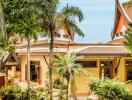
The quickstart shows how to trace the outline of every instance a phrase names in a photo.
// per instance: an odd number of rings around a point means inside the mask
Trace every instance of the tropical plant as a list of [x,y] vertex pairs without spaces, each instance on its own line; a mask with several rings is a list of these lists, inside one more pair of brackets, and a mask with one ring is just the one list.
[[52,99],[52,71],[53,55],[54,39],[54,34],[60,29],[65,29],[67,30],[69,34],[76,33],[80,36],[81,36],[85,35],[83,33],[76,24],[76,22],[75,17],[79,18],[79,22],[81,22],[83,20],[83,16],[82,12],[79,8],[75,7],[72,6],[63,8],[59,13],[57,7],[59,3],[59,0],[36,0],[38,14],[39,14],[41,19],[40,19],[42,22],[42,28],[44,32],[50,39],[49,47],[50,45],[49,54],[50,58],[49,59],[49,65],[48,63],[49,71],[49,80],[50,84],[49,89],[50,87],[50,94]]
[[15,49],[14,45],[10,43],[12,42],[9,41],[9,37],[8,39],[7,36],[9,34],[7,34],[5,26],[6,26],[5,21],[5,17],[3,11],[2,1],[0,1],[0,63],[1,61],[0,67],[0,71],[2,71],[2,60],[5,53],[5,52],[9,52],[9,53],[14,51]]
[[128,28],[124,37],[125,37],[124,45],[130,52],[132,56],[132,23],[130,23]]
[[5,24],[7,25],[6,29],[8,36],[12,36],[10,35],[16,36],[20,36],[26,40],[27,40],[27,70],[28,74],[27,72],[28,89],[29,91],[30,85],[29,86],[30,80],[30,41],[33,39],[37,40],[37,33],[39,29],[38,18],[35,12],[35,8],[34,1],[30,0],[5,0],[1,3],[3,4],[3,8],[5,17]]
[[66,84],[65,86],[64,83],[59,79],[55,79],[53,83],[53,88],[58,89],[66,90],[67,88]]
[[[7,86],[3,87],[0,88],[0,96],[2,99],[3,100],[28,100],[28,94],[26,89],[22,89],[19,85],[16,84],[18,83],[10,82],[12,83]],[[45,91],[42,89],[37,90],[33,88],[31,88],[31,96],[30,100],[41,100],[46,99],[47,100]]]
[[94,80],[90,81],[89,86],[91,91],[93,91],[98,95],[102,97],[103,99],[112,100],[132,100],[132,92],[130,92],[127,88],[127,86],[123,83],[122,83],[116,79],[106,79],[102,80],[96,79],[92,79]]
[[75,54],[77,53],[71,52],[73,53],[70,53],[59,55],[56,56],[55,60],[53,66],[54,64],[53,71],[55,72],[59,75],[61,76],[59,77],[66,79],[67,83],[67,100],[68,100],[69,88],[70,83],[72,83],[71,86],[72,84],[71,88],[74,90],[76,90],[75,87],[75,76],[81,74],[79,73],[83,72],[82,67],[82,65],[78,63],[76,63],[76,61],[81,59],[83,57],[79,57]]

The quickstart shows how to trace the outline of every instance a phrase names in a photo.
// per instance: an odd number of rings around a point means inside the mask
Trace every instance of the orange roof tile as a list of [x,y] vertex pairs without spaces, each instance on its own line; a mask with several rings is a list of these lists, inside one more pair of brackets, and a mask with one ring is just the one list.
[[121,39],[115,39],[111,41],[107,42],[107,44],[123,44],[124,40],[124,38],[119,38]]
[[96,47],[89,47],[85,49],[80,51],[79,53],[78,51],[78,54],[82,54],[93,55],[103,55],[101,56],[106,55],[125,55],[129,54],[128,50],[122,46],[100,46]]
[[[49,40],[39,40],[35,41],[33,41],[32,40],[31,45],[36,45],[45,44],[49,44]],[[69,41],[67,40],[54,40],[54,44],[68,44]],[[25,42],[21,44],[18,46],[23,46],[27,45],[27,42]],[[76,42],[72,41],[70,41],[70,44],[76,44]]]

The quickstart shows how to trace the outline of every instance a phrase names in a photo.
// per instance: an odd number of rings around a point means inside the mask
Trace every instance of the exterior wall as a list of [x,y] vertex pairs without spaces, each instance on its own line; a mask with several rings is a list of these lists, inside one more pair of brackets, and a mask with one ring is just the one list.
[[121,58],[118,70],[117,78],[119,78],[119,80],[124,81],[125,81],[125,59],[123,58]]
[[88,76],[84,75],[81,74],[80,76],[76,77],[77,88],[77,92],[76,92],[79,96],[80,94],[84,95],[89,93],[89,89],[88,84],[90,80],[91,77],[95,77],[100,78],[100,72],[101,74],[100,69],[100,61],[105,60],[112,60],[113,62],[113,78],[116,77],[121,81],[124,82],[126,81],[126,71],[125,60],[130,59],[132,59],[132,57],[121,57],[117,73],[117,74],[116,76],[115,69],[116,68],[119,61],[119,57],[115,58],[117,57],[113,58],[115,57],[107,58],[108,57],[104,58],[100,58],[96,57],[98,58],[88,58],[87,61],[91,59],[94,59],[98,61],[97,67],[96,68],[92,68],[88,67],[90,68],[85,68],[87,71],[91,73],[92,74]]
[[113,58],[107,58],[109,57],[103,58],[105,57],[99,58],[101,57],[95,57],[97,58],[89,57],[91,58],[86,58],[85,61],[87,61],[96,60],[97,62],[97,66],[93,68],[89,66],[89,67],[84,66],[86,67],[85,70],[88,71],[89,75],[88,76],[81,74],[81,75],[76,77],[77,93],[76,91],[77,95],[85,95],[89,94],[89,89],[88,84],[91,78],[93,77],[100,78],[100,61],[105,60],[113,60]]
[[[47,64],[46,63],[43,57],[44,56],[39,55],[35,56],[36,55],[31,55],[30,57],[30,61],[40,61],[40,75],[41,85],[44,86],[46,79],[47,74],[46,76],[46,74],[48,70]],[[25,79],[25,72],[26,60],[26,56],[21,56],[21,81],[23,81],[24,83]],[[47,62],[48,60],[48,56],[46,56]]]
[[[116,76],[115,71],[115,69],[119,60],[119,58],[109,57],[88,57],[90,58],[85,58],[83,61],[85,60],[86,61],[96,60],[97,62],[97,66],[95,67],[86,67],[86,65],[84,69],[90,73],[90,74],[91,75],[87,76],[83,74],[79,75],[81,76],[76,76],[76,78],[77,92],[76,90],[77,95],[85,95],[86,93],[86,96],[89,92],[89,89],[88,84],[90,80],[91,77],[95,77],[100,78],[100,61],[111,60],[113,61],[113,77],[118,77],[119,79],[120,80],[124,82],[125,80],[126,82],[126,74],[125,70],[126,72],[125,61],[127,59],[132,59],[132,58],[128,57],[121,57],[118,69],[118,73]],[[44,86],[45,82],[47,78],[46,79],[46,74],[48,70],[48,68],[43,57],[44,56],[39,55],[35,56],[31,55],[31,61],[40,61],[41,69],[40,75],[41,79],[41,85]],[[25,70],[26,60],[26,56],[21,56],[21,81],[25,81]],[[48,56],[46,56],[47,61],[48,60]]]
[[127,74],[126,70],[125,61],[129,59],[132,59],[132,57],[122,57],[120,63],[118,70],[118,75],[117,76],[119,79],[120,80],[124,82],[126,81]]

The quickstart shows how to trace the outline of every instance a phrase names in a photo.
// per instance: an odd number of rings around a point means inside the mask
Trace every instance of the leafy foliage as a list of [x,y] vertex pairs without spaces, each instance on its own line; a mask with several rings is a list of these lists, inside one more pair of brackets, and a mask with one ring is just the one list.
[[[11,83],[10,85],[0,88],[0,97],[2,97],[2,100],[28,100],[27,90],[25,89],[20,89],[22,88],[15,83]],[[42,100],[47,97],[44,96],[46,96],[45,91],[42,89],[37,90],[32,88],[31,90],[31,94],[30,97],[31,95],[31,100]]]
[[39,26],[38,23],[38,19],[36,13],[35,15],[35,10],[33,1],[29,0],[6,0],[2,1],[3,10],[5,17],[6,31],[8,35],[6,36],[10,37],[11,35],[13,36],[17,36],[16,34],[22,35],[20,36],[26,38],[28,37],[31,38],[33,37],[36,38],[36,33],[37,33],[36,29],[37,30]]
[[42,23],[43,32],[48,35],[50,35],[52,31],[52,33],[58,32],[56,31],[59,29],[67,29],[69,33],[75,33],[79,35],[80,36],[84,36],[83,32],[80,29],[76,24],[76,20],[74,19],[78,18],[80,23],[84,18],[82,11],[77,7],[69,6],[71,7],[64,7],[62,10],[58,11],[57,7],[58,9],[59,0],[46,0],[48,1],[40,0],[36,0],[36,4],[37,12],[41,19],[40,20]]
[[124,35],[125,38],[124,45],[132,54],[132,23],[130,23],[127,31],[126,32],[125,37]]
[[[52,69],[53,55],[54,39],[54,35],[56,32],[57,34],[60,29],[64,29],[64,30],[66,29],[68,34],[71,35],[75,33],[79,35],[80,36],[84,36],[83,32],[82,32],[78,26],[77,27],[76,21],[74,17],[77,17],[79,20],[80,23],[83,19],[83,14],[81,10],[79,8],[75,7],[66,7],[63,9],[59,11],[57,10],[59,2],[59,0],[36,0],[36,5],[37,3],[36,8],[37,8],[36,10],[40,18],[39,21],[43,23],[41,25],[44,35],[46,35],[50,37],[50,44],[49,42],[50,51],[49,56],[50,54],[49,63],[49,80],[50,84],[49,87],[51,92],[52,90]],[[52,91],[50,94],[52,95]],[[50,97],[52,97],[51,95]]]
[[59,75],[63,80],[66,79],[67,83],[67,98],[68,96],[69,83],[70,84],[72,85],[71,88],[73,94],[75,94],[76,89],[77,91],[75,79],[75,75],[79,75],[82,71],[82,74],[84,70],[82,69],[82,65],[78,63],[76,63],[76,61],[81,59],[82,57],[76,55],[76,53],[72,52],[70,53],[59,55],[57,55],[54,61],[53,67],[53,71]]
[[95,93],[101,96],[105,99],[112,100],[132,100],[132,92],[131,92],[127,89],[125,84],[122,83],[115,79],[107,79],[103,80],[96,79],[92,80],[89,84],[90,90],[94,91]]
[[66,90],[67,88],[67,86],[63,84],[63,81],[62,83],[60,79],[56,79],[53,84],[53,86],[55,89],[59,89]]
[[63,54],[61,55],[57,55],[55,60],[54,61],[54,65],[53,63],[54,69],[54,71],[59,73],[57,74],[61,74],[59,75],[67,79],[71,78],[72,79],[75,75],[80,73],[82,68],[82,65],[78,63],[76,63],[76,61],[82,59],[82,57],[79,57],[75,54],[77,53],[72,52],[72,53]]
[[3,7],[0,1],[0,57],[2,55],[4,51],[7,52],[5,51],[11,52],[15,50],[14,44],[13,46],[10,42],[11,41],[7,41],[7,37],[5,36],[7,36],[6,31],[5,25],[6,27],[5,21],[5,17],[4,19],[5,15],[4,17]]

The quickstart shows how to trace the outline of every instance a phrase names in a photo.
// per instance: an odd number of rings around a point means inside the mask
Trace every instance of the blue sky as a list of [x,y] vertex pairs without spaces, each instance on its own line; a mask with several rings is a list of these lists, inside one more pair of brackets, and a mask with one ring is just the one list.
[[111,32],[113,27],[114,21],[114,16],[115,4],[115,0],[60,0],[60,8],[63,8],[65,5],[66,7],[67,1],[70,7],[70,5],[78,7],[83,11],[85,18],[83,22],[79,23],[78,24],[78,25],[84,33],[85,35],[85,37],[84,38],[76,36],[75,39],[76,42],[81,43],[93,43],[102,42],[106,42],[111,40]]

